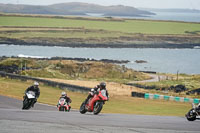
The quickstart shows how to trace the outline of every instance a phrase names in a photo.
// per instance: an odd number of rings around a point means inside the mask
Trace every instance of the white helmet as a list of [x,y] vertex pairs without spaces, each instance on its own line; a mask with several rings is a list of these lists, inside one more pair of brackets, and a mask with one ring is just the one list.
[[34,84],[34,86],[39,86],[39,83],[35,81]]
[[61,94],[62,96],[66,96],[66,92],[62,92]]

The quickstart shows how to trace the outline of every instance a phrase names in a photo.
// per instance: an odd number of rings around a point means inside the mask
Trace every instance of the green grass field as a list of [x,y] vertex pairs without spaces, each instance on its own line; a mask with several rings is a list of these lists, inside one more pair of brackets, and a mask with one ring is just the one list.
[[0,43],[13,44],[17,43],[20,44],[30,44],[47,46],[84,47],[129,47],[136,48],[134,47],[150,48],[154,47],[163,48],[178,48],[182,47],[187,48],[192,48],[195,44],[198,46],[200,42],[199,31],[200,27],[200,23],[173,22],[171,21],[135,20],[131,19],[101,18],[74,17],[43,16],[25,15],[27,16],[18,15],[14,16],[10,15],[2,15],[0,18]]
[[[31,31],[31,28],[28,29],[25,30],[27,31],[21,31],[15,32],[9,33],[11,32],[6,32],[0,33],[0,36],[3,37],[21,38],[36,38],[40,37],[51,38],[85,38],[98,38],[113,37],[117,37],[125,35],[128,35],[124,33],[120,33],[100,31],[84,32],[83,30],[81,31],[73,31],[67,30],[63,31],[55,30],[54,32],[50,32],[45,30],[40,29],[40,31]],[[19,29],[14,29],[17,30]]]
[[171,22],[157,21],[134,20],[116,21],[107,21],[89,20],[69,19],[58,18],[32,17],[9,16],[0,16],[0,26],[25,26],[30,27],[28,26],[37,27],[76,27],[88,29],[101,29],[109,31],[116,31],[128,33],[132,33],[153,34],[187,34],[185,33],[186,31],[193,32],[198,31],[200,28],[200,24],[194,23]]
[[[113,113],[130,114],[134,114],[153,115],[180,116],[184,116],[187,111],[192,107],[189,103],[185,103],[169,101],[149,100],[124,96],[114,96],[109,98],[111,99],[105,104],[103,109],[102,112],[105,113]],[[2,78],[0,76],[0,95],[3,95],[19,99],[21,99],[24,94],[25,89],[31,85],[32,85],[33,81],[23,82],[21,81]],[[57,103],[62,90],[43,85],[40,85],[41,94],[39,100],[38,98],[38,102],[45,103],[56,106]],[[85,98],[86,98],[87,94],[76,92],[67,91],[68,97],[69,95],[72,100],[72,101],[71,105],[73,109],[79,109],[80,105]]]

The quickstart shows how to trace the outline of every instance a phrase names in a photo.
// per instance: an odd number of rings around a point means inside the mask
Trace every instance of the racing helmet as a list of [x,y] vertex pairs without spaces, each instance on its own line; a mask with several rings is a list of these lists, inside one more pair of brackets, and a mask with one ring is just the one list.
[[34,83],[34,86],[39,86],[39,84],[36,80]]
[[62,96],[66,96],[66,92],[62,92],[61,94]]
[[102,88],[100,89],[106,89],[106,83],[105,82],[101,82],[99,86]]

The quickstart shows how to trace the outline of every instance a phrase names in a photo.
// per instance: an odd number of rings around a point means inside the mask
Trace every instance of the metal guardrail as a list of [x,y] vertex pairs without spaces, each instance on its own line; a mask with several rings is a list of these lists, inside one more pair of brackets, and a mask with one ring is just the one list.
[[16,74],[13,74],[0,71],[0,76],[3,77],[7,77],[13,79],[19,79],[23,81],[31,80],[39,82],[49,86],[61,88],[59,89],[67,89],[72,91],[87,92],[91,90],[91,88],[85,87],[74,85],[69,84],[65,83],[58,82],[42,79],[33,77],[20,75]]

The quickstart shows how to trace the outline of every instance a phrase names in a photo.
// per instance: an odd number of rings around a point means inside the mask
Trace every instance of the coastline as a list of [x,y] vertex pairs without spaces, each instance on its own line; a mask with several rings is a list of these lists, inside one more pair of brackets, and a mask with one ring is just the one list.
[[120,64],[125,64],[131,62],[128,60],[119,60],[103,59],[99,59],[99,60],[91,58],[80,58],[64,57],[51,57],[49,58],[45,57],[29,56],[14,56],[10,57],[4,56],[0,56],[0,60],[10,58],[18,58],[16,59],[25,58],[29,59],[44,60],[72,60],[82,62],[88,61],[101,62],[107,63]]
[[59,38],[54,40],[46,38],[42,40],[37,38],[28,40],[24,40],[8,38],[4,38],[0,37],[0,45],[6,44],[9,45],[15,45],[34,46],[54,46],[63,47],[82,48],[160,48],[179,49],[189,48],[191,49],[200,47],[200,43],[195,43],[183,42],[184,40],[180,41],[182,42],[173,41],[175,42],[169,41],[139,41],[133,40],[132,43],[129,39],[128,43],[126,40],[122,41],[124,40],[119,41],[114,39],[109,41],[110,42],[95,42],[94,40],[92,41],[91,42],[78,39],[62,39],[62,41],[59,41]]
[[[181,49],[158,48],[78,48],[64,47],[50,46],[52,47],[46,46],[35,46],[9,45],[3,44],[5,45],[0,45],[1,56],[6,56],[10,57],[14,56],[25,57],[32,57],[39,58],[43,57],[47,58],[54,57],[79,58],[85,58],[90,60],[94,59],[96,60],[105,59],[123,61],[121,60],[131,61],[127,63],[123,63],[120,65],[124,65],[129,68],[132,68],[139,71],[155,71],[161,73],[176,73],[179,69],[179,73],[194,74],[199,74],[199,67],[200,65],[198,60],[199,54],[199,49],[187,49],[189,48]],[[148,63],[137,63],[137,61],[142,62],[146,61]],[[35,52],[31,53],[33,49]],[[100,54],[103,52],[105,54]],[[190,67],[187,66],[190,65]]]

